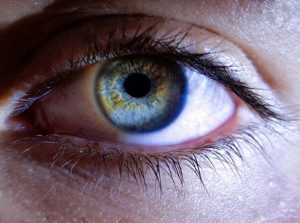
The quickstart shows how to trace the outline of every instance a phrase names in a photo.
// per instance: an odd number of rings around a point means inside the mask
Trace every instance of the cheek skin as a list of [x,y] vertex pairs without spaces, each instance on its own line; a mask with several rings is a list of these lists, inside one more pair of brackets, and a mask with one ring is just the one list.
[[[88,222],[101,222],[101,219],[105,219],[109,222],[115,222],[121,219],[125,222],[167,222],[171,219],[176,219],[180,222],[215,222],[221,219],[225,222],[238,221],[246,222],[271,221],[279,219],[285,222],[292,222],[299,218],[299,204],[300,200],[299,189],[300,182],[298,176],[300,168],[298,161],[300,157],[299,150],[273,138],[275,147],[267,149],[272,158],[272,167],[261,156],[250,153],[246,155],[249,163],[249,168],[236,161],[240,169],[240,177],[234,172],[228,168],[224,168],[220,163],[216,163],[216,167],[219,171],[218,174],[210,170],[205,170],[205,179],[208,195],[199,181],[189,169],[185,169],[186,188],[175,190],[169,179],[163,182],[163,194],[158,193],[157,185],[148,184],[148,192],[137,186],[132,179],[128,181],[124,178],[121,183],[113,176],[103,176],[102,181],[97,187],[67,177],[68,173],[64,173],[57,170],[36,166],[30,161],[13,159],[13,154],[2,151],[0,155],[1,159],[0,190],[2,197],[0,207],[0,216],[8,216],[5,210],[13,208],[19,212],[7,218],[14,222],[20,222],[25,219],[29,222],[51,222],[55,220],[70,222],[84,220]],[[149,175],[149,182],[156,182],[150,178]],[[4,223],[9,221],[3,218]],[[290,134],[289,139],[293,138]]]

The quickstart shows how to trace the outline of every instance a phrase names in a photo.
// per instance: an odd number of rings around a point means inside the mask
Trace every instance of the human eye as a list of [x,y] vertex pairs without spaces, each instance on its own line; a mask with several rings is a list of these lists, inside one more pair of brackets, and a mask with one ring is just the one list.
[[47,44],[39,49],[20,73],[21,81],[7,126],[11,131],[11,136],[19,146],[22,154],[30,154],[32,158],[73,172],[82,174],[82,168],[93,173],[93,177],[115,170],[121,174],[124,170],[138,182],[147,185],[145,177],[149,172],[154,175],[161,188],[162,181],[160,173],[163,172],[175,182],[176,176],[183,185],[184,177],[181,171],[183,165],[190,166],[202,182],[201,169],[203,165],[214,168],[215,159],[233,166],[236,158],[244,159],[241,146],[241,142],[264,154],[263,148],[256,137],[257,131],[265,137],[271,126],[287,120],[276,109],[279,105],[270,104],[268,99],[271,95],[253,87],[253,82],[264,88],[268,88],[264,81],[258,78],[250,62],[236,46],[209,31],[185,23],[157,18],[134,16],[109,16],[101,19],[96,19],[73,26],[51,38]]

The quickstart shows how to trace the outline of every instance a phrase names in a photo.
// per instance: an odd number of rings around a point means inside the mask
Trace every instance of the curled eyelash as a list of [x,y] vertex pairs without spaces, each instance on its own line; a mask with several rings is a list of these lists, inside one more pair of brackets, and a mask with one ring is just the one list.
[[[14,148],[19,146],[22,148],[18,154],[18,158],[35,159],[36,154],[40,155],[43,151],[44,147],[48,145],[54,146],[56,150],[45,164],[54,169],[66,170],[73,179],[84,178],[85,181],[98,188],[102,176],[112,174],[117,177],[120,181],[126,177],[134,182],[143,189],[147,190],[149,183],[157,185],[160,191],[163,192],[165,180],[170,180],[175,188],[185,188],[185,172],[184,167],[190,169],[198,179],[200,183],[207,192],[204,176],[207,170],[213,171],[217,173],[224,168],[228,168],[239,176],[241,167],[252,167],[248,164],[244,146],[247,145],[247,153],[250,152],[261,157],[272,166],[272,159],[268,154],[266,148],[273,148],[272,142],[269,138],[269,134],[271,133],[285,140],[284,136],[269,125],[262,127],[258,127],[257,123],[252,123],[230,135],[215,141],[215,142],[202,145],[197,148],[153,154],[146,154],[126,151],[112,147],[105,147],[98,143],[94,142],[82,145],[77,145],[66,136],[58,135],[39,135],[21,138],[10,144],[7,148]],[[29,144],[25,149],[24,144]]]
[[[192,28],[192,25],[183,30],[178,30],[173,33],[167,33],[160,37],[154,38],[155,34],[159,31],[162,24],[158,24],[142,29],[140,26],[133,37],[129,39],[125,37],[125,29],[126,25],[124,23],[122,32],[117,32],[112,29],[106,49],[104,52],[100,52],[97,46],[97,42],[93,42],[91,50],[96,50],[92,55],[88,55],[78,60],[71,61],[71,67],[80,67],[80,64],[88,64],[97,61],[96,57],[109,59],[112,57],[116,57],[128,54],[144,54],[157,55],[167,57],[176,61],[180,64],[189,68],[221,84],[238,96],[243,101],[264,120],[273,121],[279,120],[282,121],[288,121],[286,118],[274,110],[274,106],[267,102],[262,96],[255,92],[255,88],[250,86],[239,79],[234,74],[237,72],[238,68],[231,65],[226,65],[216,59],[215,57],[219,52],[218,51],[202,53],[191,53],[186,50],[193,45],[185,46],[182,44],[185,40]],[[120,22],[125,21],[120,18]],[[114,43],[122,43],[118,45]]]

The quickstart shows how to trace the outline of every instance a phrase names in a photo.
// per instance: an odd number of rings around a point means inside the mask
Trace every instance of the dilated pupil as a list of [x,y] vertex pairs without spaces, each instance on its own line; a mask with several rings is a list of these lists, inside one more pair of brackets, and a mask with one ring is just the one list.
[[133,73],[128,76],[124,82],[124,88],[127,93],[131,96],[133,97],[140,98],[145,96],[150,92],[151,88],[151,82],[149,78],[146,75],[138,73]]

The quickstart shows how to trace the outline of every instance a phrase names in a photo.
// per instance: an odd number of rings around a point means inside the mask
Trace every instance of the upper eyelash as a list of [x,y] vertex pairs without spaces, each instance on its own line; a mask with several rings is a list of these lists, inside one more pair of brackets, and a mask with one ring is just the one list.
[[[138,30],[133,38],[129,40],[123,39],[124,44],[121,45],[119,51],[116,51],[116,56],[123,55],[122,51],[126,51],[128,49],[138,52],[157,54],[172,58],[184,65],[194,70],[223,85],[229,89],[247,104],[252,110],[257,112],[262,119],[267,120],[277,120],[284,121],[287,119],[273,110],[271,105],[260,95],[254,92],[255,89],[232,75],[235,71],[234,67],[225,65],[220,62],[216,62],[214,55],[219,52],[197,53],[191,53],[185,50],[186,47],[180,47],[181,43],[183,42],[190,31],[191,27],[185,30],[179,31],[176,33],[168,35],[156,39],[152,38],[159,28],[157,25],[148,28],[143,31]],[[112,43],[115,37],[112,34],[109,39]],[[157,46],[160,46],[164,52],[162,53]],[[103,57],[106,57],[105,52]],[[125,38],[122,35],[121,38]]]
[[186,47],[180,46],[190,31],[190,27],[185,30],[180,30],[174,33],[165,35],[158,38],[154,38],[156,32],[159,30],[160,24],[156,24],[145,29],[139,27],[132,38],[126,38],[124,33],[125,25],[122,32],[116,32],[112,29],[109,36],[107,46],[104,51],[100,51],[96,41],[90,44],[89,53],[78,59],[73,58],[69,60],[69,70],[63,72],[57,71],[58,75],[54,78],[50,80],[44,85],[37,88],[16,104],[12,117],[18,115],[25,111],[40,98],[49,94],[56,86],[59,83],[66,80],[72,71],[79,69],[86,65],[96,63],[101,59],[114,57],[137,53],[140,54],[147,54],[163,56],[170,58],[187,67],[194,70],[223,85],[241,99],[245,104],[259,115],[264,121],[288,121],[287,118],[277,112],[273,108],[274,106],[270,104],[260,95],[254,92],[255,89],[237,78],[232,74],[236,72],[234,67],[225,65],[220,62],[216,62],[214,55],[219,52],[197,53],[191,53],[186,51]]

